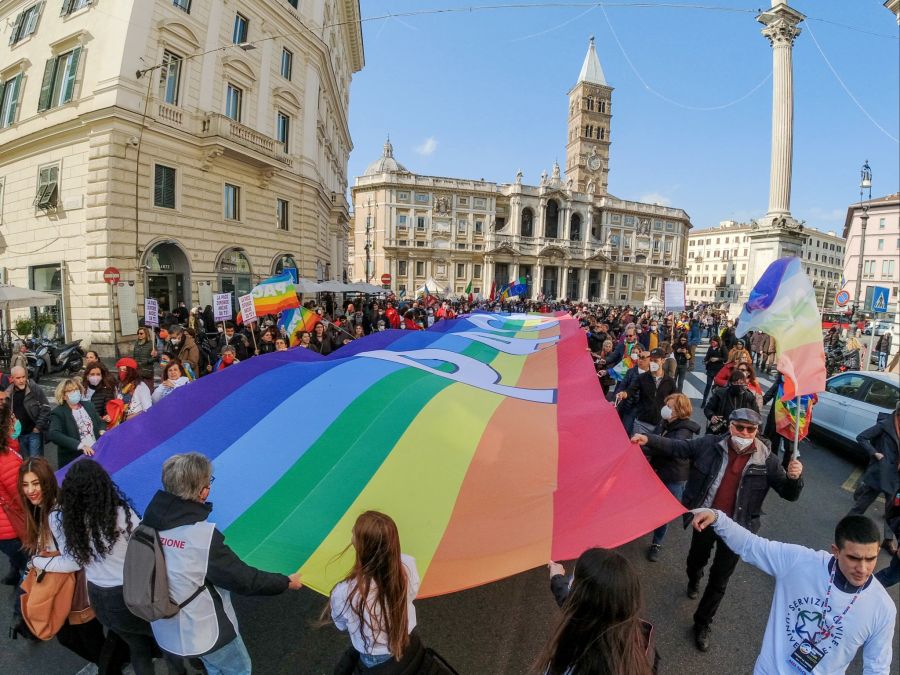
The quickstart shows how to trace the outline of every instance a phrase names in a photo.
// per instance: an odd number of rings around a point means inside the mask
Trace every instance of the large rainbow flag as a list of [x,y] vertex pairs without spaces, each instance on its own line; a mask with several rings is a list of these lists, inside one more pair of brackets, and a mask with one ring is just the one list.
[[739,318],[736,336],[741,337],[751,330],[767,333],[775,340],[777,367],[784,377],[784,399],[793,399],[798,396],[817,393],[824,390],[826,376],[824,346],[821,327],[821,316],[818,309],[815,292],[807,275],[803,272],[800,258],[787,256],[771,263],[753,288]]
[[300,304],[293,278],[287,271],[279,275],[268,278],[256,286],[251,291],[257,316],[274,315],[282,311],[299,307]]
[[353,555],[346,550],[355,518],[369,508],[389,513],[398,523],[403,551],[416,557],[423,580],[420,596],[444,594],[483,584],[556,560],[573,559],[590,546],[616,547],[676,517],[684,510],[659,481],[637,447],[629,441],[613,407],[604,400],[578,322],[569,316],[480,314],[439,322],[427,331],[385,331],[351,343],[326,358],[302,348],[259,356],[178,389],[148,411],[100,438],[95,455],[141,511],[160,485],[161,464],[170,454],[201,451],[215,462],[211,520],[224,532],[227,543],[249,564],[286,573],[301,570],[305,584],[325,595],[351,567]]
[[291,347],[299,345],[300,341],[300,334],[303,332],[312,332],[316,324],[322,320],[320,316],[315,312],[301,305],[295,308],[286,310],[283,312],[278,321],[278,325],[284,329],[288,335]]

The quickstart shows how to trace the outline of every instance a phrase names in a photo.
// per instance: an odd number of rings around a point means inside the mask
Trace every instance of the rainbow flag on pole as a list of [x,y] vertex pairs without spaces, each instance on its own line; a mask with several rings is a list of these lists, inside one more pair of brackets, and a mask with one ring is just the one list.
[[803,272],[800,259],[795,257],[786,257],[771,263],[753,288],[739,318],[736,334],[740,338],[749,331],[761,331],[771,336],[776,342],[777,367],[784,377],[784,400],[824,391],[826,375],[824,347],[821,328],[821,320],[813,287],[807,275]]
[[254,299],[254,306],[258,316],[273,315],[285,310],[299,307],[300,305],[293,279],[289,273],[286,272],[265,280],[253,288],[251,292]]
[[319,323],[322,319],[317,313],[303,306],[299,306],[295,308],[286,310],[281,315],[278,321],[278,326],[284,329],[288,336],[292,347],[300,344],[300,334],[303,332],[311,332],[317,323]]
[[[420,597],[460,591],[556,561],[575,558],[589,546],[617,547],[673,519],[684,510],[653,473],[638,447],[631,444],[614,410],[604,399],[578,322],[570,316],[480,313],[438,323],[427,331],[385,331],[357,340],[326,357],[304,349],[270,353],[246,361],[177,389],[147,412],[105,434],[95,446],[96,457],[141,511],[160,486],[161,465],[170,455],[191,450],[205,453],[215,464],[211,518],[241,559],[266,570],[302,573],[304,584],[325,595],[353,564],[353,551],[346,552],[353,523],[361,512],[373,508],[389,514],[398,524],[403,551],[415,556],[423,580]],[[603,429],[602,440],[584,429]],[[269,439],[265,453],[258,452],[261,439]]]
[[[795,398],[784,400],[783,385],[779,385],[778,399],[773,404],[775,408],[775,428],[780,435],[793,441],[796,437],[798,441],[807,437],[812,416],[813,405],[818,402],[817,394],[805,395],[800,397],[799,407]],[[800,426],[798,437],[796,434],[798,421]]]

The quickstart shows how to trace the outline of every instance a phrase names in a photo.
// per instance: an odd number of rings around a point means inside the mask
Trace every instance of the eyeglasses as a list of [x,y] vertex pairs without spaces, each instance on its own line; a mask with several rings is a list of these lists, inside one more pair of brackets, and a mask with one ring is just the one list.
[[736,430],[742,432],[746,433],[750,433],[756,431],[757,427],[756,425],[749,425],[733,422],[731,423]]

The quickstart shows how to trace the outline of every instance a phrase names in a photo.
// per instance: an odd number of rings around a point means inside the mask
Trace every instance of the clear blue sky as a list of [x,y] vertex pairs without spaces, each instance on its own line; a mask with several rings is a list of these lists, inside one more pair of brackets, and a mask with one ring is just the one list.
[[[414,173],[511,182],[517,169],[523,169],[526,183],[537,184],[541,171],[565,160],[567,93],[576,81],[590,35],[594,35],[607,82],[614,87],[609,191],[619,198],[658,201],[687,210],[696,229],[712,226],[725,219],[747,220],[767,211],[770,149],[771,79],[751,93],[771,72],[772,52],[754,16],[768,1],[702,0],[697,3],[739,11],[622,7],[631,0],[606,4],[606,13],[582,0],[583,6],[492,10],[403,17],[364,22],[366,67],[353,78],[349,120],[354,146],[348,170],[351,184],[379,154],[389,132],[397,159]],[[812,40],[813,34],[831,65],[868,114],[893,138],[900,138],[900,44],[896,20],[880,0],[793,0],[792,6],[809,17],[794,47],[795,123],[792,213],[813,227],[840,232],[848,205],[858,198],[859,168],[868,158],[874,174],[873,197],[900,191],[900,146],[871,122],[842,88]],[[512,4],[515,0],[361,0],[363,18],[433,8],[457,8],[483,4]],[[633,65],[633,70],[616,41],[614,31]]]

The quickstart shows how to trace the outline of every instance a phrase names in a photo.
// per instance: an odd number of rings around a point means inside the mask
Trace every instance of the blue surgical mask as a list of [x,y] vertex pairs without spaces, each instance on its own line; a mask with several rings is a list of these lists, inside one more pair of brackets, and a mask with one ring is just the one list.
[[22,431],[22,425],[20,421],[16,420],[14,424],[13,430],[11,436],[12,439],[17,439],[20,435]]
[[81,402],[81,392],[76,390],[77,391],[71,391],[66,394],[66,398],[68,403],[72,405],[75,405]]

